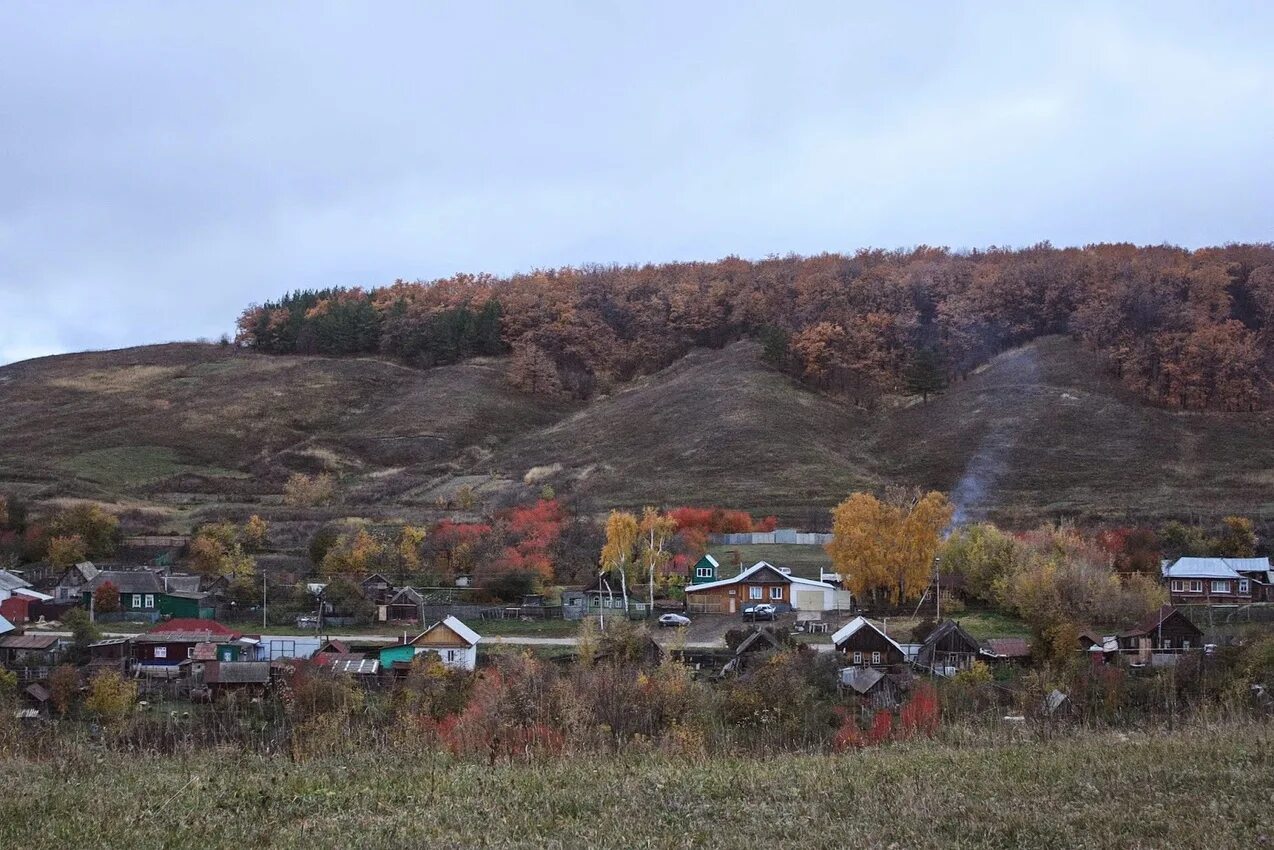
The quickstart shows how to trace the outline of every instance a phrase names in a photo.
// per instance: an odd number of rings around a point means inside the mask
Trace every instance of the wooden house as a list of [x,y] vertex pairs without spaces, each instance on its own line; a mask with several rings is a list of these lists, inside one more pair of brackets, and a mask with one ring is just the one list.
[[1182,557],[1171,563],[1165,562],[1161,569],[1163,581],[1168,588],[1171,604],[1198,604],[1223,605],[1244,604],[1260,600],[1274,582],[1274,575],[1268,558]]
[[84,561],[67,568],[61,575],[51,592],[55,599],[62,602],[73,601],[79,601],[82,597],[83,588],[98,574],[99,570],[92,562]]
[[844,653],[854,666],[866,666],[879,669],[896,669],[904,665],[907,659],[906,653],[901,646],[864,617],[858,616],[832,635],[832,644],[838,652]]
[[1140,662],[1149,662],[1152,654],[1176,653],[1203,648],[1203,632],[1179,610],[1170,605],[1164,605],[1132,629],[1119,635],[1117,639],[1120,654]]
[[182,662],[189,660],[209,660],[236,661],[255,656],[255,648],[240,641],[241,635],[228,627],[211,620],[176,619],[155,626],[134,638],[133,655],[133,666],[140,674],[155,677],[174,678],[179,675]]
[[916,665],[934,674],[948,676],[960,671],[969,669],[975,660],[985,660],[988,656],[981,644],[966,631],[955,620],[946,620],[938,625],[926,638],[917,653]]
[[429,652],[436,653],[445,667],[471,671],[476,668],[477,645],[481,637],[457,618],[449,615],[417,636],[400,644],[382,648],[379,653],[379,660],[382,668],[391,668],[395,663],[409,662],[419,655]]
[[772,604],[780,610],[825,611],[836,610],[840,601],[837,589],[826,583],[797,577],[764,561],[761,561],[731,578],[687,586],[685,590],[688,610],[692,612],[734,614],[740,613],[747,607],[762,603]]
[[359,582],[360,591],[367,600],[377,605],[384,604],[389,597],[393,595],[393,584],[385,575],[378,573],[372,573]]
[[[207,593],[199,590],[175,589],[198,585],[198,576],[189,576],[194,582],[187,582],[181,577],[172,577],[148,569],[100,571],[81,588],[81,602],[84,607],[94,611],[95,620],[144,620],[157,621],[166,617],[212,619],[215,612],[212,600]],[[111,584],[119,594],[120,611],[115,612],[95,611],[94,593],[105,584]],[[166,580],[175,586],[168,588]]]
[[402,587],[387,598],[385,603],[381,607],[382,621],[396,621],[420,623],[423,619],[424,598],[418,591],[411,587]]

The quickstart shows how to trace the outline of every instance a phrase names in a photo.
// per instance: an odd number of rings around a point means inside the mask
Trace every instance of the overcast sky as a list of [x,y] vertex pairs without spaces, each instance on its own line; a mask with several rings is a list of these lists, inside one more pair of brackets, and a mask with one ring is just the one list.
[[565,264],[656,261],[931,244],[954,247],[1121,241],[1198,245],[1274,239],[1274,4],[971,4],[977,11],[956,11],[953,3],[537,3],[4,3],[0,8],[0,363],[52,353],[231,333],[240,309],[294,288],[378,284],[466,271],[504,273]]

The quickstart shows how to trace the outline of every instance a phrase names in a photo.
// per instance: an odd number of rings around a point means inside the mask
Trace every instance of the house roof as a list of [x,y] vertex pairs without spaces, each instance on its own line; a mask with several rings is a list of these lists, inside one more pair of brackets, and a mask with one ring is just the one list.
[[140,634],[135,637],[135,642],[148,644],[183,643],[190,643],[194,644],[205,643],[215,644],[229,642],[229,638],[225,636],[206,631],[174,631],[170,632],[151,633],[149,632]]
[[184,574],[170,574],[161,580],[170,594],[183,593],[195,593],[200,592],[202,577],[198,575]]
[[426,635],[439,628],[447,628],[459,637],[470,646],[476,645],[481,639],[479,635],[454,616],[449,615],[442,620],[432,625],[410,642],[413,646]]
[[329,639],[320,646],[316,653],[317,655],[326,654],[346,655],[351,654],[349,646],[345,642],[334,639]]
[[24,579],[6,570],[0,570],[0,590],[15,591],[32,586]]
[[66,569],[62,574],[59,580],[60,585],[72,574],[76,574],[78,580],[77,583],[83,583],[89,581],[101,571],[91,561],[85,561],[76,564]]
[[23,635],[7,635],[0,638],[0,649],[46,651],[55,647],[63,639],[57,635],[43,634],[25,634]]
[[240,633],[214,620],[191,618],[175,618],[156,624],[147,630],[146,634],[159,634],[167,632],[192,632],[209,633],[231,638],[238,637]]
[[1229,579],[1240,578],[1239,573],[1248,573],[1255,572],[1268,573],[1272,568],[1268,557],[1257,558],[1191,557],[1178,558],[1174,563],[1162,565],[1162,573],[1165,578],[1172,579],[1182,578]]
[[975,639],[954,620],[949,619],[937,625],[922,643],[922,649],[933,647],[942,639],[954,633],[976,650],[981,648],[981,644]]
[[[780,645],[777,639],[769,629],[757,629],[736,647],[734,654],[738,655],[753,651],[762,651],[766,649],[779,649]],[[768,646],[757,646],[758,643],[768,644]]]
[[1008,658],[1022,658],[1030,656],[1030,647],[1028,642],[1025,638],[1017,637],[1007,637],[1003,638],[990,638],[985,641],[988,647],[997,657]]
[[211,684],[263,684],[269,682],[270,670],[270,661],[210,661],[205,665],[203,677],[205,682]]
[[414,604],[418,605],[424,601],[423,596],[413,588],[408,585],[397,590],[388,600],[385,604],[389,605],[400,604]]
[[363,579],[360,583],[360,585],[365,585],[374,581],[386,584],[391,584],[390,580],[382,574],[378,573],[372,573]]
[[100,571],[84,584],[82,590],[86,592],[94,592],[105,583],[111,583],[119,593],[164,593],[162,582],[158,575],[148,570],[111,570]]
[[1123,633],[1122,636],[1132,636],[1145,635],[1156,630],[1161,624],[1175,614],[1179,614],[1183,619],[1197,630],[1201,632],[1195,624],[1179,610],[1170,605],[1164,605],[1147,616],[1132,629]]
[[21,596],[31,599],[41,601],[51,601],[53,597],[35,590],[29,586],[25,588],[18,588],[13,591],[14,595]]
[[327,655],[319,663],[337,673],[343,673],[353,675],[373,675],[380,671],[380,660],[357,655]]
[[885,673],[870,667],[856,666],[841,669],[841,682],[860,694],[865,694],[878,684],[885,677]]
[[905,657],[906,653],[900,645],[864,617],[858,616],[832,635],[832,644],[838,647],[852,636],[864,628],[874,631],[895,647]]
[[0,635],[14,630],[15,626],[0,614]]
[[25,693],[37,701],[42,703],[48,701],[51,697],[49,690],[45,687],[37,683],[33,683],[25,689]]
[[765,561],[759,561],[755,564],[734,577],[685,587],[685,592],[690,593],[713,589],[743,582],[755,574],[766,569],[770,569],[788,583],[817,587],[821,589],[834,589],[827,583],[799,577],[784,573],[777,567]]

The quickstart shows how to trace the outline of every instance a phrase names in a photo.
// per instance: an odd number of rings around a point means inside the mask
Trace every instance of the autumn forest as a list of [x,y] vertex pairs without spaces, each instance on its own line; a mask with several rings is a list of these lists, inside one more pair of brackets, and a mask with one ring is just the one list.
[[511,381],[528,392],[586,398],[668,365],[695,347],[717,347],[747,336],[762,341],[766,359],[805,383],[869,406],[885,395],[902,391],[926,392],[967,373],[1000,351],[1049,334],[1069,334],[1103,356],[1113,374],[1145,399],[1174,409],[1247,411],[1267,408],[1274,398],[1274,244],[1250,244],[1198,249],[1112,244],[1057,249],[1047,243],[1024,249],[961,252],[925,247],[904,251],[863,250],[856,253],[636,266],[590,266],[539,271],[505,278],[470,274],[429,282],[396,282],[386,287],[299,291],[246,310],[238,321],[238,341],[260,352],[335,355],[375,354],[425,368],[477,356],[511,354]]

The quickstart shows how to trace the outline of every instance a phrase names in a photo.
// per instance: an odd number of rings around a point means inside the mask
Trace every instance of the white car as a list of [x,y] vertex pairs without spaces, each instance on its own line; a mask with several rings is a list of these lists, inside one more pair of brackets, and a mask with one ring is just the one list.
[[659,617],[658,621],[661,627],[682,627],[687,626],[692,622],[689,618],[679,614],[673,613],[667,613]]
[[777,609],[774,605],[767,603],[763,603],[743,609],[743,620],[767,620],[771,621],[775,620],[777,613]]

